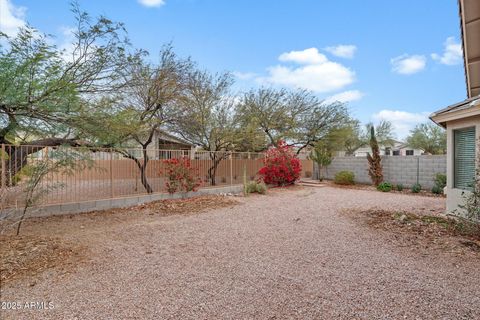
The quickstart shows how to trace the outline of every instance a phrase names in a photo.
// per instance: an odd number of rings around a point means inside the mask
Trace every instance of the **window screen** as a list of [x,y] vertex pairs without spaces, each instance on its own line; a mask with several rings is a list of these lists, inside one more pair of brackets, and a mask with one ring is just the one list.
[[409,156],[413,156],[414,154],[414,150],[406,150],[406,155]]
[[457,130],[454,130],[454,187],[461,189],[471,189],[475,174],[475,147],[476,143],[475,138],[475,127]]

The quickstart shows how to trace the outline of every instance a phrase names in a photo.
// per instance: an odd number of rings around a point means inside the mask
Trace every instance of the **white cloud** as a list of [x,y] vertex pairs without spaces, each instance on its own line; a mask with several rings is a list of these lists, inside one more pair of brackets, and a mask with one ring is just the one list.
[[73,61],[75,57],[73,56],[75,47],[74,43],[75,37],[74,38],[74,33],[76,29],[72,27],[61,27],[60,29],[60,33],[61,33],[63,37],[62,42],[58,44],[58,48],[62,51],[62,57],[65,61],[69,62]]
[[447,65],[457,65],[463,63],[463,52],[462,47],[460,43],[456,41],[454,37],[448,37],[444,43],[444,51],[442,55],[435,53],[431,54],[432,59],[442,64]]
[[348,90],[350,91],[346,91],[336,94],[325,99],[325,103],[333,103],[337,101],[340,102],[345,102],[343,103],[360,100],[364,95],[365,94],[358,90]]
[[325,50],[338,57],[346,58],[351,59],[353,58],[357,49],[358,48],[354,45],[337,45],[339,46],[334,46],[326,47]]
[[328,61],[327,57],[319,52],[317,48],[311,48],[301,51],[292,51],[283,53],[279,56],[279,60],[283,62],[293,62],[301,64],[319,64],[324,63]]
[[277,85],[295,88],[301,88],[313,91],[319,93],[329,92],[341,89],[355,81],[355,73],[351,70],[341,64],[334,62],[328,60],[326,56],[318,52],[317,48],[311,48],[301,51],[293,51],[281,54],[279,60],[285,62],[294,62],[303,66],[291,66],[279,65],[268,68],[269,75],[265,77],[257,77],[257,82]]
[[24,21],[26,9],[25,7],[18,7],[14,6],[10,0],[0,0],[0,31],[10,36],[15,36],[19,28],[25,26],[25,19]]
[[233,72],[233,75],[237,78],[241,80],[249,80],[254,78],[258,75],[256,73],[250,72],[241,72],[235,71],[237,72]]
[[407,137],[412,129],[418,124],[421,123],[426,122],[428,119],[429,112],[416,113],[412,113],[404,111],[392,110],[384,109],[372,115],[373,120],[377,121],[386,120],[391,122],[395,131],[394,133],[402,139]]
[[392,70],[393,71],[400,74],[408,75],[416,73],[422,71],[426,66],[426,57],[422,55],[409,55],[405,54],[392,59],[391,58]]
[[145,6],[150,7],[159,7],[165,4],[165,0],[138,0],[139,3]]

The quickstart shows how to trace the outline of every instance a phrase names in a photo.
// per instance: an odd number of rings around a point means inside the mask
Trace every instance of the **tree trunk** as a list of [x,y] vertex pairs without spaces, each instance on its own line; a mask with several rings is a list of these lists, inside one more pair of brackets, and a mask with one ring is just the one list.
[[147,179],[146,172],[146,163],[143,165],[139,165],[137,164],[140,171],[140,179],[142,184],[147,192],[148,193],[153,193],[153,189],[150,185]]
[[215,151],[210,153],[210,158],[211,158],[213,162],[212,166],[208,169],[208,177],[210,181],[211,186],[215,186],[216,184],[216,174],[218,167],[219,163],[223,160],[225,156],[224,155],[218,156]]
[[140,171],[140,174],[141,182],[148,194],[149,193],[153,193],[153,189],[150,185],[147,179],[146,173],[147,165],[149,161],[149,158],[147,153],[147,149],[144,147],[142,151],[143,151],[143,164],[141,161],[137,160],[136,161],[138,167]]

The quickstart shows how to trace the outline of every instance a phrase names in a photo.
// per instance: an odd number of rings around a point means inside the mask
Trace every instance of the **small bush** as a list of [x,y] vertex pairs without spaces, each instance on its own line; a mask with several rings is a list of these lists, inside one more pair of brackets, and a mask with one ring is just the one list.
[[381,183],[377,186],[377,190],[384,192],[389,192],[391,191],[393,187],[391,183],[387,182],[383,182]]
[[434,180],[434,186],[431,191],[435,194],[443,194],[443,190],[445,187],[447,182],[447,178],[445,174],[439,173],[437,173]]
[[341,171],[337,173],[336,173],[334,178],[334,182],[337,184],[344,185],[351,185],[355,184],[355,180],[354,182],[355,177],[354,173],[350,171]]
[[435,184],[436,185],[440,187],[442,189],[446,186],[447,182],[447,177],[446,175],[441,173],[437,173],[434,180]]
[[396,187],[397,191],[403,191],[404,187],[403,184],[399,183],[401,184],[397,184]]
[[266,194],[267,190],[267,186],[264,183],[260,182],[261,183],[257,183],[256,188],[256,192],[260,194]]
[[420,192],[422,188],[420,184],[418,183],[414,183],[416,184],[412,185],[411,189],[412,193],[418,193]]
[[253,181],[249,181],[251,182],[248,182],[245,189],[246,193],[247,194],[254,193],[265,194],[267,190],[267,188],[265,184],[261,182]]
[[307,178],[311,178],[312,176],[312,172],[310,171],[305,171],[305,177]]
[[441,188],[437,185],[434,185],[431,190],[432,193],[437,194],[443,194],[443,188]]
[[173,159],[165,160],[163,162],[165,166],[165,173],[167,177],[167,180],[165,184],[168,192],[172,194],[178,191],[185,192],[196,191],[200,184],[200,179],[196,178],[197,174],[196,170],[191,166],[191,161],[187,158],[181,158],[177,159]]

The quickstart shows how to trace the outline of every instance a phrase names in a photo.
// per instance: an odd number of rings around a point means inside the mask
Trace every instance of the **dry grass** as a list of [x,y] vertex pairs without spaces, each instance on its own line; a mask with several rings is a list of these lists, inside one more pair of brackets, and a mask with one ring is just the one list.
[[[51,237],[27,236],[18,236],[4,235],[0,237],[0,259],[1,263],[0,268],[0,278],[3,283],[16,279],[27,277],[33,278],[44,271],[53,268],[59,269],[65,272],[71,271],[74,267],[82,258],[85,252],[85,248],[81,246],[68,243],[59,238]],[[34,281],[29,284],[34,286]]]
[[179,199],[158,201],[134,207],[135,210],[146,210],[151,214],[168,215],[200,213],[205,211],[234,206],[239,204],[240,202],[231,197],[221,196],[214,195],[216,196],[203,196],[186,199]]

